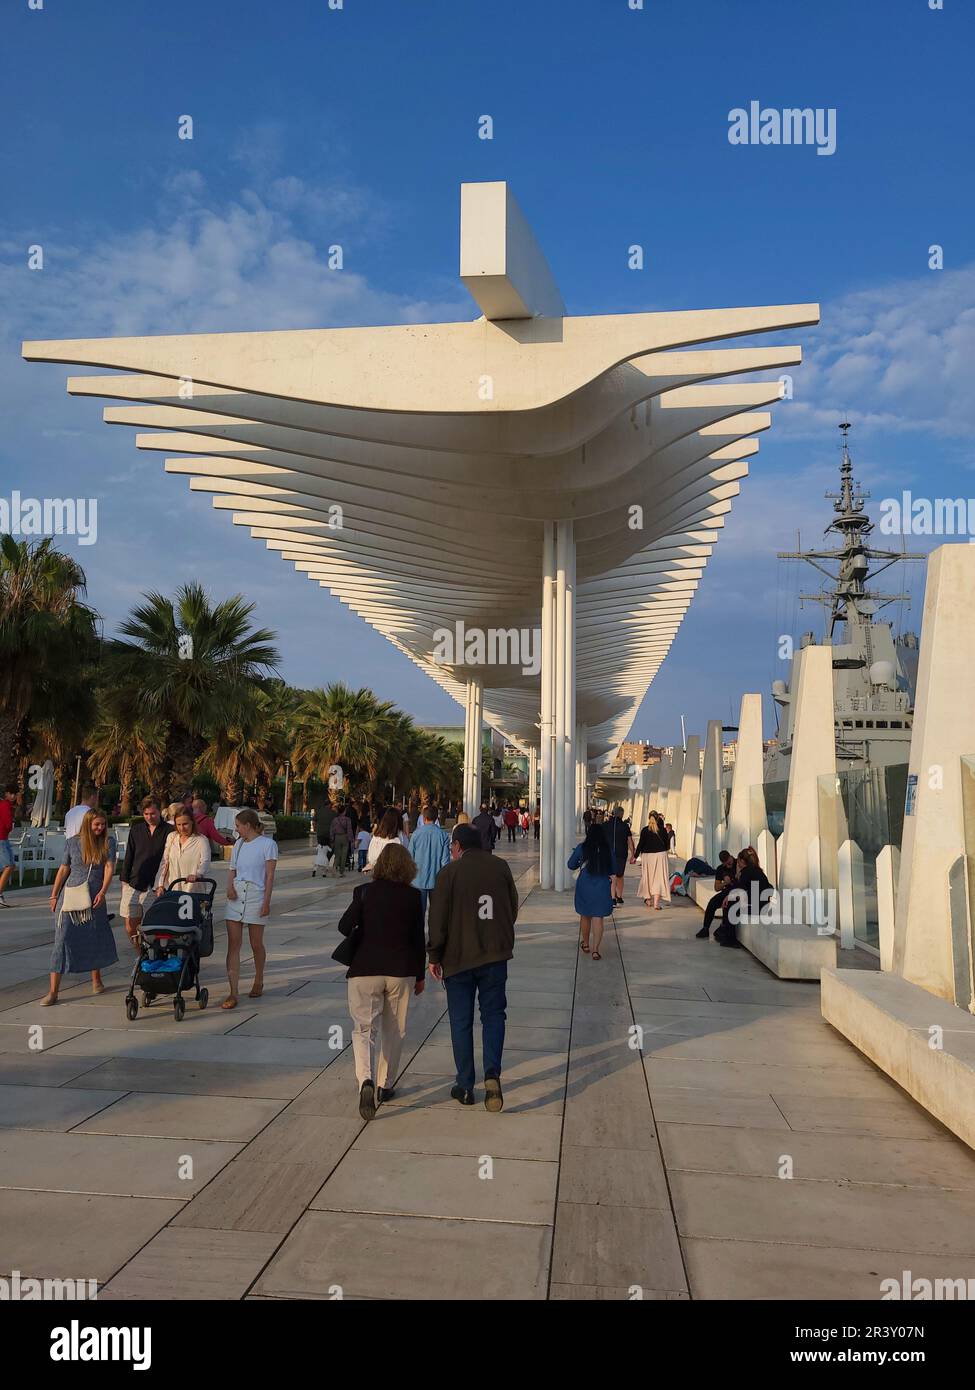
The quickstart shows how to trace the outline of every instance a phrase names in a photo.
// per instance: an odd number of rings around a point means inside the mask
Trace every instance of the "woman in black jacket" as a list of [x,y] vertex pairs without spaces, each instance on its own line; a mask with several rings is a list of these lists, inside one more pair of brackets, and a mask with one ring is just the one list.
[[[353,1022],[352,1044],[359,1092],[359,1112],[363,1119],[373,1120],[377,1105],[395,1095],[391,1085],[397,1075],[406,1026],[410,992],[419,995],[424,989],[426,957],[423,905],[420,891],[411,886],[418,868],[404,845],[392,843],[386,845],[374,866],[372,881],[357,887],[338,927],[345,937],[356,931],[357,941],[347,978],[349,1007]],[[375,1072],[373,1066],[374,1050],[381,1023],[381,1037]]]
[[767,904],[775,890],[760,866],[756,850],[750,846],[740,852],[737,861],[737,874],[722,909],[722,923],[713,936],[722,946],[740,948],[741,944],[737,938],[736,927],[742,916],[760,912]]

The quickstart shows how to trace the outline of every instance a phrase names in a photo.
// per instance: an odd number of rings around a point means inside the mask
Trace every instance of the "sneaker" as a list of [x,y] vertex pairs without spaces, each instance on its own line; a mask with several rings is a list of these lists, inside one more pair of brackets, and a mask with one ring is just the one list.
[[394,1097],[396,1093],[394,1088],[389,1088],[379,1087],[376,1091],[376,1098],[378,1105],[389,1101]]
[[463,1105],[474,1105],[474,1095],[472,1090],[467,1090],[459,1085],[454,1085],[451,1090],[451,1097]]
[[375,1087],[372,1080],[367,1080],[362,1083],[359,1096],[359,1113],[364,1120],[369,1121],[375,1119],[376,1109]]
[[503,1107],[503,1095],[500,1080],[493,1076],[487,1076],[484,1081],[485,1093],[485,1108],[490,1112],[495,1113],[501,1111]]

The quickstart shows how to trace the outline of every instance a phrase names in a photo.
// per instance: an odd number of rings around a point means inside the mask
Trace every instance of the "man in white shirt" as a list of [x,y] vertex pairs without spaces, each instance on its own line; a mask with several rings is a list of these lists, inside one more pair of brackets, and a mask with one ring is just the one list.
[[66,813],[64,825],[64,833],[66,839],[79,834],[85,816],[89,811],[97,808],[99,800],[97,789],[91,782],[83,784],[81,791],[81,801]]

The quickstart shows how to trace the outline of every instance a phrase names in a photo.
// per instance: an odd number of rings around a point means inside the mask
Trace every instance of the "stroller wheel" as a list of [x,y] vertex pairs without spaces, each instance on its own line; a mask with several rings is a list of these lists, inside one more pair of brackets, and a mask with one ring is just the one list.
[[138,1014],[139,1005],[134,996],[128,996],[125,1001],[126,1005],[126,1016],[129,1021],[134,1021]]
[[209,996],[208,989],[205,987],[199,991],[198,1002],[198,1006],[201,1010],[207,1007],[209,1000]]
[[177,996],[174,1000],[174,1015],[176,1023],[182,1021],[185,1013],[185,1002],[182,996]]
[[153,996],[144,991],[142,997],[142,1005],[146,1008],[150,1007],[153,1001]]

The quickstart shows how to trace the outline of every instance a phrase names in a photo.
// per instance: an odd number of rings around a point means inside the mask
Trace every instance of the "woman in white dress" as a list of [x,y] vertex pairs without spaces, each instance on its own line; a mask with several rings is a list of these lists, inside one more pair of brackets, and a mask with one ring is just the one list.
[[670,891],[669,886],[670,872],[668,839],[663,821],[657,812],[651,811],[647,823],[641,832],[632,862],[639,862],[641,871],[639,894],[647,907],[651,907],[651,899],[656,910],[662,910],[662,902],[670,903]]
[[208,890],[200,880],[204,877],[211,862],[211,850],[209,838],[197,832],[193,814],[184,808],[175,813],[174,829],[167,838],[155,884],[156,894],[161,894],[170,883],[177,879],[189,880],[189,892],[204,893]]

